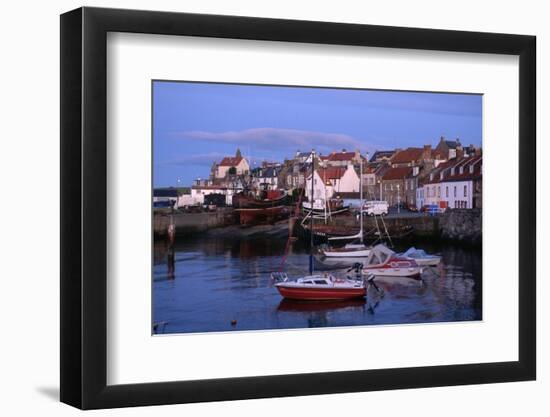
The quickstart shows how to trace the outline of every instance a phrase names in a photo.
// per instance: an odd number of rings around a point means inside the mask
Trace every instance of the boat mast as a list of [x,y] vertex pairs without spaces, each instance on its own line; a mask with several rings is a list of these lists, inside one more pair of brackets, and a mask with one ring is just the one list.
[[315,170],[314,149],[311,153],[312,163],[312,167],[311,190],[311,207],[310,230],[310,248],[309,267],[309,271],[310,275],[313,275],[313,247],[314,241],[313,218],[314,190],[314,176]]
[[364,205],[363,198],[363,160],[361,155],[359,155],[360,159],[360,208],[359,212],[360,216],[360,243],[363,244],[363,203]]

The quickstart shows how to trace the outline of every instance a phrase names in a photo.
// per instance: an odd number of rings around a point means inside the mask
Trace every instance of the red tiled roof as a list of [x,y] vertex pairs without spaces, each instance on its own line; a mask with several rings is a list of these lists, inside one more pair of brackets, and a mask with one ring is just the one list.
[[236,166],[240,163],[243,158],[241,157],[224,157],[220,163],[219,165],[222,166]]
[[316,170],[319,177],[325,181],[325,182],[331,180],[335,179],[339,179],[343,176],[347,169],[348,168],[340,167],[329,167],[327,168],[321,168]]
[[348,161],[352,160],[355,156],[355,152],[332,152],[328,157],[329,162],[330,161]]
[[[473,157],[463,158],[462,161],[455,165],[455,175],[451,175],[450,169],[444,177],[443,181],[460,181],[471,180],[481,178],[482,172],[482,156],[475,156]],[[473,172],[474,173],[470,173],[470,166],[474,165]],[[464,173],[460,174],[460,169],[461,165],[463,168],[463,172]]]
[[423,148],[408,148],[398,152],[391,158],[391,164],[398,163],[408,163],[412,161],[418,161],[422,156],[423,152]]
[[395,180],[407,178],[408,176],[412,174],[412,168],[410,167],[400,167],[396,168],[391,168],[385,172],[383,176],[382,175],[382,180]]
[[[459,158],[461,159],[454,158],[441,164],[435,169],[430,172],[430,175],[433,174],[433,179],[429,180],[429,175],[423,183],[428,184],[443,182],[461,181],[470,180],[481,178],[481,174],[482,156],[473,156],[475,157]],[[470,174],[470,166],[474,164],[474,172]],[[463,173],[460,175],[460,167],[463,166]],[[454,167],[454,175],[451,175],[451,172]],[[441,180],[441,173],[443,173],[443,177]]]

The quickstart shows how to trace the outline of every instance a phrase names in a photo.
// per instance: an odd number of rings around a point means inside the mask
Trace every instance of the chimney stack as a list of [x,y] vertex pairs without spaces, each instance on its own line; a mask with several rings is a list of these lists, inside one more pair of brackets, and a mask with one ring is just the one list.
[[432,149],[431,145],[428,144],[423,146],[423,153],[422,158],[424,161],[432,159],[431,156]]

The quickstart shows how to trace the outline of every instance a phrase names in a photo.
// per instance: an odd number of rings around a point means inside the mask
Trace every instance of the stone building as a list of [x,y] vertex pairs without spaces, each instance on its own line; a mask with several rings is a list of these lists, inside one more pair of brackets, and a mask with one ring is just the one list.
[[416,192],[417,176],[419,172],[419,167],[406,167],[393,167],[388,169],[381,177],[382,193],[381,199],[387,201],[390,206],[400,203],[407,205],[416,205]]

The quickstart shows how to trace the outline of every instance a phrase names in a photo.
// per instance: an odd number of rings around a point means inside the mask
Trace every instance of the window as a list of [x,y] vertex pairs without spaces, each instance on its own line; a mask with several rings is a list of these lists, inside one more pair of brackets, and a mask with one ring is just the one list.
[[446,195],[445,195],[447,199],[449,196],[449,190],[447,185],[446,187]]
[[467,187],[465,184],[464,188],[464,192],[463,196],[466,197],[467,197]]
[[454,186],[454,196],[456,199],[457,195],[457,188],[458,187]]
[[439,199],[440,195],[440,186],[438,186],[437,189],[437,196]]
[[323,280],[314,280],[314,283],[317,284],[323,285],[327,285],[327,282]]

